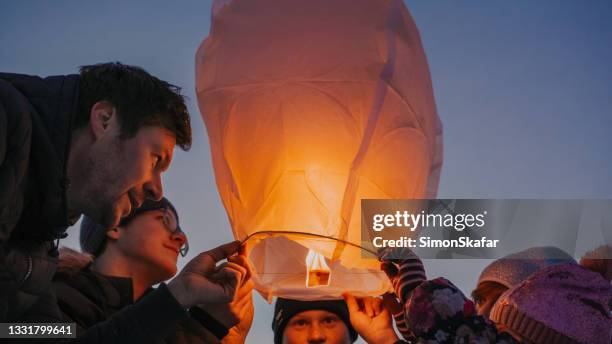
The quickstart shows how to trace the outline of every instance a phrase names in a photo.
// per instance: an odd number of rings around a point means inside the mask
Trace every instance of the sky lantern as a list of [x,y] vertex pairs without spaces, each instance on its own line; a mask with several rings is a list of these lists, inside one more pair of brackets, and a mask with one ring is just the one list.
[[361,246],[360,199],[435,198],[442,161],[442,129],[436,110],[427,62],[416,26],[402,1],[380,0],[235,0],[214,2],[210,33],[198,49],[196,57],[196,84],[199,107],[207,129],[217,186],[235,237],[247,242],[248,256],[255,269],[254,279],[257,290],[268,300],[275,296],[307,300],[340,297],[345,291],[360,295],[379,295],[392,289],[376,259],[368,259]]

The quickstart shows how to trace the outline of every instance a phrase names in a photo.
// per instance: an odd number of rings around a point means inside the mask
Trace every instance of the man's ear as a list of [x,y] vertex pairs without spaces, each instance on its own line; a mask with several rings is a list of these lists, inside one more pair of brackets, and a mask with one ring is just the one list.
[[116,109],[110,102],[106,101],[97,101],[92,107],[90,113],[90,126],[96,140],[100,138],[107,133],[113,122],[116,121]]
[[123,228],[119,227],[115,227],[117,228],[110,229],[106,231],[106,236],[111,239],[116,240],[117,240],[121,237],[123,232]]

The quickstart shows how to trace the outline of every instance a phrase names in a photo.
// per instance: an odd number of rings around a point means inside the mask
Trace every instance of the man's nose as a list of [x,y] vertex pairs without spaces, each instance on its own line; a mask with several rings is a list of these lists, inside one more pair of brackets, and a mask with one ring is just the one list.
[[151,200],[158,201],[163,197],[163,187],[161,181],[161,174],[155,174],[152,179],[144,185],[144,190],[146,194],[146,198]]
[[319,325],[319,324],[314,323],[316,324],[311,325],[309,330],[308,337],[308,343],[310,344],[314,344],[325,343],[326,339],[325,333],[324,333]]

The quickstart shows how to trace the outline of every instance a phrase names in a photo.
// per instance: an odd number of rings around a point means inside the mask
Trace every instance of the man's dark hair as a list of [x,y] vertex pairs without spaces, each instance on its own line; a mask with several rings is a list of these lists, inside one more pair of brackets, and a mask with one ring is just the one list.
[[139,67],[125,65],[118,62],[114,62],[83,66],[79,69],[81,78],[79,89],[79,96],[77,114],[75,125],[77,129],[84,126],[89,122],[91,108],[97,101],[107,101],[117,108],[123,138],[133,137],[143,126],[159,126],[167,129],[175,134],[177,145],[187,151],[191,145],[191,133],[190,120],[183,96],[180,93],[180,88],[157,78]]

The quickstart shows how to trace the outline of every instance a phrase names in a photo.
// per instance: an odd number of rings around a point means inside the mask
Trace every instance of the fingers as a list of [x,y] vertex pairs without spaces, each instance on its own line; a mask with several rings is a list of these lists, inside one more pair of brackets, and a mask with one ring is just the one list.
[[372,298],[372,308],[374,312],[375,317],[376,316],[383,312],[384,310],[382,303],[382,299],[378,297],[374,298]]
[[239,254],[240,255],[236,255],[229,257],[228,256],[228,261],[234,263],[238,264],[245,268],[247,271],[244,280],[250,280],[252,273],[252,267],[249,261],[246,256]]
[[[218,271],[210,277],[216,280],[221,280],[220,276],[227,276],[224,274],[231,273],[233,278],[235,278],[238,283],[232,286],[236,289],[230,302],[234,303],[236,305],[248,303],[252,296],[252,291],[254,287],[254,284],[252,280],[245,280],[245,278],[248,274],[248,270],[238,264],[231,262],[226,262],[219,266]],[[229,282],[233,284],[233,280]]]
[[224,293],[224,299],[220,300],[212,301],[213,302],[224,302],[229,303],[233,301],[237,292],[239,284],[241,281],[242,274],[239,270],[228,267],[224,267],[212,276],[223,289]]
[[188,270],[193,270],[194,272],[207,274],[214,270],[217,263],[218,262],[234,254],[238,250],[240,243],[239,241],[235,241],[217,247],[211,250],[201,253],[189,262],[187,266],[189,266]]
[[360,309],[356,299],[353,295],[347,294],[343,294],[343,297],[347,305],[350,314],[352,314],[360,311]]
[[243,277],[246,276],[247,272],[247,269],[243,266],[239,264],[232,262],[228,261],[219,266],[220,270],[222,268],[229,268],[234,269],[239,271]]
[[216,269],[217,271],[210,276],[217,281],[219,272],[230,271],[235,272],[235,276],[237,277],[237,284],[235,285],[237,292],[242,284],[243,284],[247,271],[244,267],[238,264],[230,262],[225,262]]
[[240,241],[235,241],[219,246],[204,253],[213,259],[214,262],[216,263],[224,259],[229,257],[238,252],[241,244]]
[[349,312],[354,314],[359,312],[366,314],[370,319],[375,317],[384,311],[382,299],[373,297],[357,298],[350,294],[344,294],[343,296],[347,305]]
[[360,300],[362,301],[364,308],[363,306],[364,311],[370,318],[374,317],[375,313],[374,312],[372,299],[371,297],[367,297]]
[[368,316],[368,317],[372,318],[377,316],[384,311],[382,304],[382,299],[381,299],[377,297],[364,297],[366,298],[358,299],[358,303],[360,300],[363,305],[363,310]]

